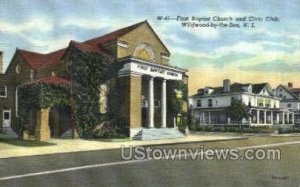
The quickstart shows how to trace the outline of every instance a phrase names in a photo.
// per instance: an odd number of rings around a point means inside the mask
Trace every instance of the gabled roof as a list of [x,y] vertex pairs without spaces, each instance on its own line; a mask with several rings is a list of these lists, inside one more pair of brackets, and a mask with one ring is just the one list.
[[278,89],[280,87],[287,91],[288,93],[296,99],[299,99],[300,89],[298,88],[290,88],[287,86],[281,84],[275,89]]
[[[260,83],[258,84],[252,84],[252,92],[258,94],[266,87],[268,86],[268,83]],[[274,94],[271,92],[270,90],[270,94]]]
[[141,25],[145,23],[149,23],[147,21],[143,21],[136,24],[120,29],[110,33],[106,34],[102,36],[91,39],[84,42],[85,43],[89,45],[97,45],[105,43],[110,41],[115,40],[135,29]]
[[297,96],[298,99],[300,96],[300,88],[292,88],[291,91],[293,93]]
[[60,63],[60,61],[66,50],[66,49],[67,48],[56,51],[52,52],[53,53],[44,54],[28,51],[20,49],[17,49],[17,51],[31,68],[36,70],[46,65],[49,66],[54,65]]
[[[17,51],[30,67],[35,70],[58,64],[59,64],[62,58],[67,50],[70,46],[70,45],[74,45],[75,46],[81,50],[88,52],[97,52],[105,54],[109,56],[111,56],[111,54],[108,50],[101,48],[101,44],[111,41],[116,40],[122,36],[128,33],[143,24],[148,24],[149,26],[157,37],[160,40],[147,21],[146,20],[136,24],[120,29],[110,33],[106,34],[105,35],[81,42],[73,41],[70,42],[68,47],[46,54],[38,53],[20,49],[17,49]],[[164,46],[168,52],[169,52],[165,45]],[[164,45],[162,42],[161,43]]]
[[89,45],[84,42],[80,42],[72,40],[71,40],[69,44],[69,46],[74,46],[82,51],[86,52],[90,52],[101,53],[105,55],[105,56],[112,57],[112,56],[111,52],[105,49],[100,46],[95,46]]
[[[207,96],[222,94],[231,93],[233,93],[248,92],[242,88],[246,86],[252,85],[252,93],[259,94],[267,85],[268,87],[268,83],[261,83],[257,84],[245,83],[247,84],[239,83],[234,83],[230,85],[230,92],[224,92],[224,88],[222,87],[208,87],[212,89],[214,91]],[[196,94],[191,97],[198,96],[205,96],[204,89],[199,89],[197,94]]]

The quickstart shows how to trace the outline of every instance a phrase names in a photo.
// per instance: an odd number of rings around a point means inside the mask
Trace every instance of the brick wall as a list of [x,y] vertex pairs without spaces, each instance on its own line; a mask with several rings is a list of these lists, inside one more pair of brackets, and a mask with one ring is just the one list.
[[125,76],[119,78],[120,83],[122,92],[122,102],[120,108],[120,115],[127,120],[127,121],[130,125],[131,128],[137,128],[141,127],[141,122],[142,124],[141,117],[141,77],[135,76]]

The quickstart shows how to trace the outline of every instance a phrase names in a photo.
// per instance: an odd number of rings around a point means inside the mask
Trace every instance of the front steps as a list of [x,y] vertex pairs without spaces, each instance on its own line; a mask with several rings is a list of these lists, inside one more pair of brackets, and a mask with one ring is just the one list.
[[16,132],[10,127],[3,127],[2,130],[2,137],[9,138],[18,138],[18,136]]
[[179,138],[186,137],[176,128],[142,128],[137,134],[132,137],[133,140],[155,140],[164,139]]
[[60,138],[65,139],[69,139],[73,138],[73,134],[72,129],[69,129],[63,133],[60,137]]

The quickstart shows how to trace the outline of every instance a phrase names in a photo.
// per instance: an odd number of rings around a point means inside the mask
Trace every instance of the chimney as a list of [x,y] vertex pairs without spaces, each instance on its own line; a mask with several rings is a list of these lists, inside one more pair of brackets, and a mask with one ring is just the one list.
[[225,79],[224,81],[223,79],[223,91],[226,92],[230,92],[230,80],[229,79]]
[[288,81],[288,86],[289,88],[293,88],[293,83],[289,82]]
[[0,51],[0,73],[3,73],[3,53],[4,52]]

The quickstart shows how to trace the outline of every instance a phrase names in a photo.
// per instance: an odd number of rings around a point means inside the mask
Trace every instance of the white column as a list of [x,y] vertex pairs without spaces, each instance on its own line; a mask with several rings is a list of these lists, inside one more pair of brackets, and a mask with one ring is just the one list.
[[290,124],[290,120],[289,119],[290,113],[288,111],[287,116],[287,124]]
[[273,111],[271,111],[271,123],[273,126]]
[[16,109],[15,111],[16,113],[16,117],[18,117],[18,104],[19,106],[18,102],[19,104],[18,97],[18,87],[16,87],[15,99],[15,103],[16,107],[15,105]]
[[264,112],[264,124],[266,124],[267,119],[266,110]]
[[174,117],[173,121],[174,119],[174,128],[177,128],[176,117]]
[[280,117],[278,112],[276,115],[276,121],[278,125],[280,121]]
[[285,112],[282,112],[282,124],[285,124]]
[[166,80],[164,80],[166,79],[162,80],[161,101],[161,124],[162,122],[161,126],[162,128],[166,128],[166,119],[167,115],[166,117],[167,112],[166,101]]
[[209,112],[209,122],[207,123],[211,124],[211,112]]
[[150,77],[148,85],[148,103],[149,101],[148,106],[148,126],[149,128],[153,128],[154,126],[154,82],[153,84],[154,80],[153,77]]
[[257,110],[257,124],[261,123],[260,122],[260,112],[261,111]]
[[295,124],[294,120],[295,122],[295,115],[296,114],[292,113],[292,124]]

